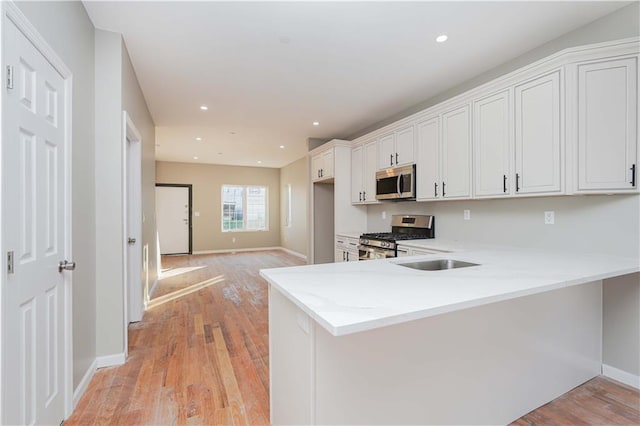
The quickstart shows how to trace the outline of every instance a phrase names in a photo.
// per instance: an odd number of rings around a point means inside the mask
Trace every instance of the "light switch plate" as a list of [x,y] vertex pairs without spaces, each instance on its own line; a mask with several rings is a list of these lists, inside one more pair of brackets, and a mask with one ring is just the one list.
[[200,215],[199,211],[195,211],[194,214],[195,217],[199,217]]
[[469,209],[465,209],[463,212],[463,216],[464,220],[470,220],[471,218],[471,214]]
[[382,211],[381,217],[383,218],[381,219],[385,219],[387,218],[387,214],[386,211]]

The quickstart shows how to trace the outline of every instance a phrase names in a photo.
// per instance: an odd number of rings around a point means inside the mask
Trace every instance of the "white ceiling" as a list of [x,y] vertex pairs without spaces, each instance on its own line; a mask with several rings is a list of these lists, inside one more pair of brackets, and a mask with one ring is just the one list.
[[[342,138],[406,109],[563,34],[626,5],[620,2],[146,2],[84,2],[88,13],[97,28],[122,33],[150,111],[157,126],[156,156],[158,160],[273,167],[281,167],[305,155],[307,138]],[[447,42],[438,45],[433,39],[442,32],[450,36]],[[200,104],[207,104],[208,111],[199,110]]]

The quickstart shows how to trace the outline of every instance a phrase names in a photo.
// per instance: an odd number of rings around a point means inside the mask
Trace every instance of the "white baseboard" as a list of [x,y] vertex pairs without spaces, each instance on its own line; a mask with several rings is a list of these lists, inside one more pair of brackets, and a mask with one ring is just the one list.
[[247,248],[231,249],[215,250],[193,251],[193,255],[202,254],[212,254],[225,253],[246,252],[257,251],[276,250],[282,248],[278,246],[274,246],[272,247],[265,247]]
[[118,354],[108,355],[104,356],[100,356],[96,358],[97,368],[101,368],[114,366],[118,366],[124,364],[126,360],[126,356],[125,353],[120,353]]
[[306,261],[307,260],[307,256],[303,254],[289,249],[284,247],[280,247],[281,250],[286,252],[287,253],[300,258]]
[[86,391],[96,371],[97,367],[97,359],[94,360],[85,373],[83,377],[73,393],[73,408],[75,408],[83,395]]
[[602,364],[602,374],[605,376],[635,388],[640,389],[640,376],[632,374],[608,365]]

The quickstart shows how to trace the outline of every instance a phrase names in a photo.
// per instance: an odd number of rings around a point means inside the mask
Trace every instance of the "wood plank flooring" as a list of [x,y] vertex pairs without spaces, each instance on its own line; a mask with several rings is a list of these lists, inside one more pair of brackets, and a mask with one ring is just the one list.
[[[265,425],[269,423],[268,314],[266,282],[258,276],[259,269],[303,264],[300,259],[278,250],[229,254],[163,257],[162,264],[167,270],[142,321],[129,327],[129,358],[123,366],[98,370],[73,414],[64,424],[70,425],[108,424],[113,425],[161,425],[176,424]],[[611,424],[640,425],[640,392],[600,376],[514,422],[515,426],[536,425],[598,425]]]

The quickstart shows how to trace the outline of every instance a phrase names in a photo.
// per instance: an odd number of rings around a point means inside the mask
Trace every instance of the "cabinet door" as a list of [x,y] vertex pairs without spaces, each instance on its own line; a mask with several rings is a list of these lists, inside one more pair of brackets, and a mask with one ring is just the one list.
[[381,137],[378,142],[378,169],[381,170],[389,168],[395,166],[395,134],[394,133]]
[[338,249],[336,249],[335,252],[335,263],[345,262],[346,260],[346,252],[342,250]]
[[578,64],[578,107],[577,120],[578,142],[578,190],[636,190],[632,183],[632,169],[636,161],[637,139],[637,57],[615,60]]
[[364,150],[363,146],[359,146],[352,149],[351,158],[351,203],[363,203],[363,165],[364,157],[363,159]]
[[396,132],[396,141],[395,148],[394,165],[400,166],[414,163],[415,159],[414,150],[415,145],[414,134],[414,126],[412,125]]
[[459,108],[442,115],[442,194],[444,198],[465,198],[470,196],[470,178],[471,174],[470,151],[470,120],[469,105],[465,105]]
[[436,117],[418,123],[416,127],[417,131],[417,139],[416,148],[417,154],[416,171],[417,175],[416,182],[416,192],[418,200],[428,200],[438,198],[441,194],[440,167],[440,118]]
[[311,170],[310,170],[312,181],[316,181],[321,179],[320,173],[322,166],[322,154],[318,154],[314,156],[313,156],[311,160]]
[[473,122],[474,136],[474,196],[489,196],[508,195],[510,184],[510,152],[513,141],[510,124],[512,115],[510,111],[509,90],[498,93],[474,102],[474,118]]
[[334,177],[334,149],[330,149],[322,154],[322,168],[321,175],[323,179],[326,179]]
[[561,191],[561,124],[560,71],[556,71],[519,85],[515,86],[515,119],[516,193],[556,193]]
[[363,176],[363,187],[364,191],[363,196],[364,201],[368,203],[378,203],[375,197],[376,191],[376,173],[377,169],[376,165],[377,157],[377,144],[375,141],[366,144],[364,149]]

